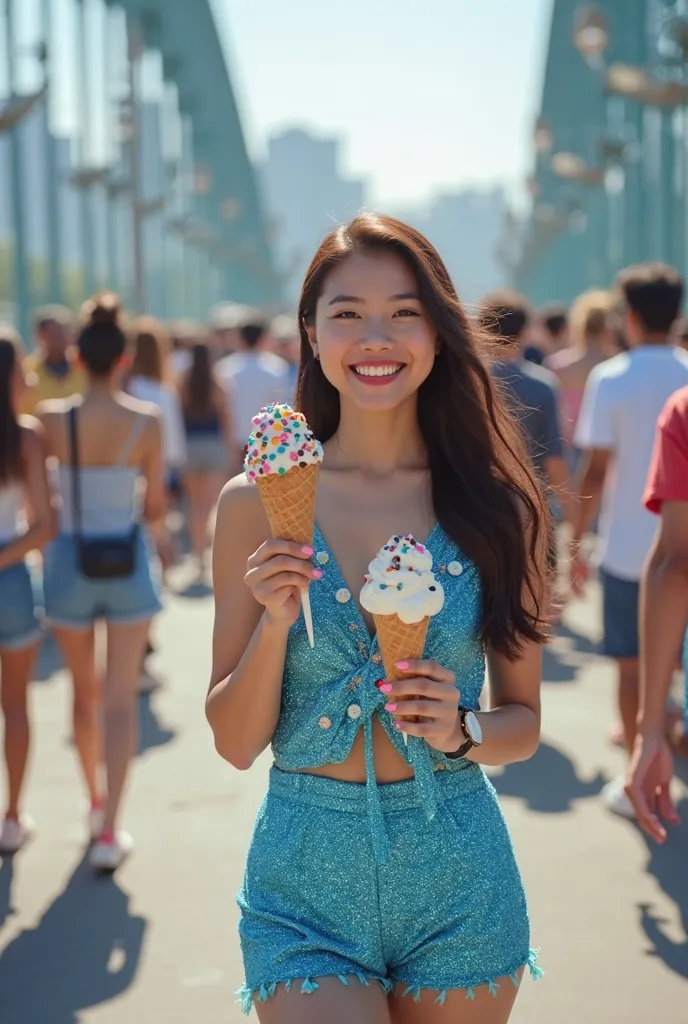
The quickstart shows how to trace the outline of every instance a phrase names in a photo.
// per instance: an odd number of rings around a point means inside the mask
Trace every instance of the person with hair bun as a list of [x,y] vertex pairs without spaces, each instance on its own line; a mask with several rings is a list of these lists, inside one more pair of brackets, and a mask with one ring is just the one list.
[[41,549],[51,537],[54,519],[47,476],[43,432],[39,422],[30,416],[20,417],[17,412],[26,389],[26,381],[22,367],[19,338],[11,328],[0,326],[0,666],[2,682],[0,700],[4,722],[4,756],[7,787],[4,815],[0,819],[0,854],[11,854],[20,849],[31,835],[35,824],[21,810],[21,797],[28,758],[30,733],[27,705],[27,690],[41,635],[32,580],[25,560],[29,552]]
[[[215,616],[212,671],[206,711],[219,755],[243,771],[272,743],[274,759],[267,795],[258,814],[239,900],[245,979],[239,998],[247,1014],[254,1006],[262,1024],[390,1024],[506,1024],[525,969],[539,976],[520,875],[494,789],[480,767],[526,760],[536,752],[539,738],[541,662],[549,584],[546,557],[550,523],[547,504],[518,429],[486,368],[488,340],[466,314],[440,255],[420,232],[392,218],[366,213],[327,235],[307,271],[298,311],[302,359],[295,405],[325,450],[318,482],[313,546],[273,538],[258,487],[243,474],[228,483],[220,499],[213,557]],[[398,661],[387,678],[374,620],[358,599],[369,563],[384,544],[394,547],[403,534],[408,573],[423,575],[414,557],[429,561],[444,593],[444,607],[432,616],[421,658]],[[299,594],[310,585],[316,648],[309,646]],[[488,663],[490,702],[480,707]],[[402,572],[389,589],[405,589]]]
[[[46,613],[74,683],[73,719],[75,744],[90,802],[89,831],[93,844],[89,858],[95,869],[113,871],[132,848],[131,836],[117,827],[129,765],[136,746],[136,691],[151,621],[160,609],[160,573],[144,525],[159,530],[165,507],[162,431],[158,409],[122,393],[118,384],[126,362],[127,339],[122,328],[119,299],[106,292],[84,304],[77,349],[88,381],[82,401],[44,403],[40,411],[45,428],[49,455],[56,460],[61,502],[59,535],[46,550],[44,580]],[[106,623],[107,651],[102,689],[95,671],[95,623],[100,620]],[[103,708],[104,737],[99,725]]]

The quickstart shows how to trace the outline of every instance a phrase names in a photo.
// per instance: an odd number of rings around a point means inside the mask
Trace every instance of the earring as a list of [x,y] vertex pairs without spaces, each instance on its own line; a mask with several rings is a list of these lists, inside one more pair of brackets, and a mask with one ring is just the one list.
[[320,358],[317,344],[313,344],[313,353],[314,357],[317,361]]

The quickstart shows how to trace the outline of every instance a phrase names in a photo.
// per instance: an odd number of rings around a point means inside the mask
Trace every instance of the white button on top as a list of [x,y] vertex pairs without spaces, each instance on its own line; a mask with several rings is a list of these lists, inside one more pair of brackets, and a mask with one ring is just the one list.
[[326,551],[321,551],[316,553],[316,561],[321,565],[326,565],[329,561],[329,555]]
[[459,576],[463,571],[463,566],[457,561],[453,561],[448,564],[447,570],[451,576]]
[[339,603],[345,604],[351,599],[351,595],[349,590],[345,588],[342,588],[337,591],[335,595],[336,599]]
[[322,715],[319,719],[318,725],[319,723],[320,728],[325,729],[329,729],[332,724],[331,720],[328,716]]
[[350,704],[347,710],[347,713],[350,719],[355,720],[359,719],[361,715],[361,707],[357,704]]

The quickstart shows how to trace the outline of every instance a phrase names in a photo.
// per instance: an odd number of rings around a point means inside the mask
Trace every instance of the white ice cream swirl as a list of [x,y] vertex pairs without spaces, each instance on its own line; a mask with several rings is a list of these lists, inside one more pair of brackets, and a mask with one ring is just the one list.
[[391,538],[370,563],[365,583],[361,590],[360,601],[363,608],[373,615],[395,615],[406,624],[419,623],[423,618],[435,615],[441,611],[444,603],[444,590],[432,572],[432,556],[425,546],[416,541],[412,535],[396,536]]

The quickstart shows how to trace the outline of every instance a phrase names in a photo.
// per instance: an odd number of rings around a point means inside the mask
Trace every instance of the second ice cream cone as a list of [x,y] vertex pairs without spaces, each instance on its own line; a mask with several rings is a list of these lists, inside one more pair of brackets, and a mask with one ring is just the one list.
[[[390,682],[405,677],[396,667],[396,663],[405,660],[418,660],[422,658],[430,619],[427,615],[420,622],[408,624],[403,622],[397,615],[375,615],[374,619],[380,652],[382,655],[386,677]],[[417,720],[417,716],[400,716],[407,720]],[[408,700],[417,699],[414,695],[399,700]]]

